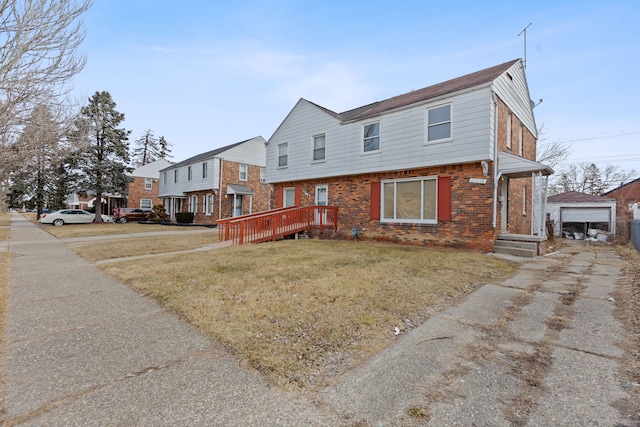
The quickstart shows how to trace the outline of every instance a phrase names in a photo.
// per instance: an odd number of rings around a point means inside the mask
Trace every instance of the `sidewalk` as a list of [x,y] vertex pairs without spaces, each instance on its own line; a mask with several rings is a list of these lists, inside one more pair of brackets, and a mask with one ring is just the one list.
[[447,309],[407,334],[400,335],[395,343],[312,397],[273,391],[257,373],[240,367],[234,357],[155,304],[73,254],[65,244],[18,215],[13,215],[9,248],[13,257],[3,349],[5,379],[3,404],[7,425],[73,425],[334,426],[515,426],[633,426],[638,407],[626,390],[634,386],[621,376],[623,351],[618,345],[624,338],[624,329],[614,317],[615,301],[609,301],[620,276],[621,262],[608,247],[567,247],[552,257],[519,260],[523,264],[516,274],[503,282],[485,285],[456,306]]
[[136,425],[140,426],[183,425],[325,426],[339,424],[338,420],[328,415],[304,399],[270,389],[258,374],[241,368],[232,356],[203,337],[179,319],[117,281],[108,277],[73,253],[60,241],[18,215],[13,215],[9,248],[13,256],[7,318],[3,346],[5,379],[3,403],[7,425]]

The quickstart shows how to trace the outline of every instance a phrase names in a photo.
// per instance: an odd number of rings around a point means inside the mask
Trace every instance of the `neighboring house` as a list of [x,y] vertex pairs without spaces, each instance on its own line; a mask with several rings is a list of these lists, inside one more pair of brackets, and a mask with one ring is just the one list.
[[300,99],[269,140],[267,146],[267,180],[274,188],[275,206],[327,204],[339,207],[339,228],[349,236],[356,227],[361,237],[416,244],[433,244],[489,251],[500,232],[544,237],[544,189],[542,176],[554,173],[550,168],[535,162],[537,131],[522,60],[518,59],[432,86],[340,113],[334,112],[304,99]]
[[160,170],[170,167],[173,163],[165,159],[159,159],[133,170],[129,175],[131,177],[131,181],[128,186],[128,195],[125,207],[134,208],[144,208],[151,209],[154,205],[163,204],[163,199],[159,198],[160,184]]
[[269,185],[265,183],[264,173],[265,161],[265,139],[260,136],[194,156],[160,171],[160,195],[168,212],[173,220],[177,212],[193,212],[195,223],[213,224],[219,219],[238,216],[268,210],[270,206],[271,191]]
[[615,234],[616,230],[616,200],[608,197],[591,195],[573,191],[547,197],[546,213],[553,222],[555,235],[576,238],[575,233],[579,233],[579,238],[589,237],[589,230],[600,230]]
[[618,209],[627,209],[631,212],[630,216],[634,219],[640,219],[640,178],[638,178],[604,194],[604,196],[616,199],[618,205]]

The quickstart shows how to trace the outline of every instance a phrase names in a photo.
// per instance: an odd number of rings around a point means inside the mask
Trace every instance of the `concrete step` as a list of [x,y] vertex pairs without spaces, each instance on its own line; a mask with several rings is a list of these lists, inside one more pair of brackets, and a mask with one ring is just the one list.
[[503,246],[497,245],[499,246],[494,245],[493,250],[494,253],[507,254],[517,256],[534,258],[537,254],[537,248],[533,249],[528,249],[515,247]]
[[494,247],[506,247],[532,250],[537,251],[537,243],[533,242],[512,241],[499,239],[494,242]]

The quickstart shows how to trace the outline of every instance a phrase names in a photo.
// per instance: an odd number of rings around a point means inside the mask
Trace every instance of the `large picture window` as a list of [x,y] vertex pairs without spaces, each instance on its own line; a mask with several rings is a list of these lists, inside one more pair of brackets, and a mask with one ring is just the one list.
[[451,104],[432,108],[427,110],[427,142],[443,141],[451,139]]
[[365,124],[363,128],[363,152],[372,152],[380,150],[380,122],[374,122],[376,123]]
[[437,179],[434,177],[392,181],[384,181],[382,187],[383,215],[382,222],[416,222],[435,223],[437,220]]

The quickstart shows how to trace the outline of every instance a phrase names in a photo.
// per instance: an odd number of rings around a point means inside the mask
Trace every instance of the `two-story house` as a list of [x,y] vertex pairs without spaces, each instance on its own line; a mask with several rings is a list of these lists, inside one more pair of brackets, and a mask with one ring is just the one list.
[[365,238],[428,245],[432,244],[483,250],[490,250],[499,233],[508,233],[544,236],[544,176],[553,173],[550,168],[535,162],[537,131],[523,63],[518,59],[428,87],[340,113],[335,112],[301,98],[268,141],[266,167],[267,181],[274,185],[274,206],[334,205],[339,207],[339,227],[346,236],[355,229]]
[[173,163],[165,159],[159,159],[135,169],[129,174],[130,179],[127,196],[127,206],[123,207],[150,209],[155,205],[164,203],[159,196],[159,182],[160,170],[170,167]]
[[260,136],[250,139],[200,154],[160,170],[160,192],[159,197],[163,199],[165,208],[172,220],[177,212],[194,212],[194,223],[213,224],[219,219],[243,215],[270,209],[271,188],[265,181],[265,139]]

